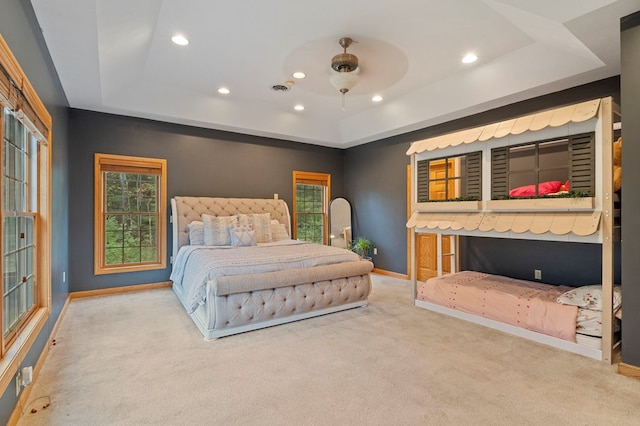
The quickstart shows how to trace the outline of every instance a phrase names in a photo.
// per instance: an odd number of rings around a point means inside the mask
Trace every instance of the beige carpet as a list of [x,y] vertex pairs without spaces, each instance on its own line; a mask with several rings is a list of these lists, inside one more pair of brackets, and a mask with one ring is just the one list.
[[[617,375],[613,366],[414,307],[410,282],[374,275],[374,287],[369,306],[208,342],[204,341],[170,289],[75,300],[70,305],[35,387],[19,425],[434,425],[450,424],[529,425],[640,425],[640,381]],[[41,409],[48,396],[52,405]],[[33,406],[39,410],[34,415],[29,412]]]

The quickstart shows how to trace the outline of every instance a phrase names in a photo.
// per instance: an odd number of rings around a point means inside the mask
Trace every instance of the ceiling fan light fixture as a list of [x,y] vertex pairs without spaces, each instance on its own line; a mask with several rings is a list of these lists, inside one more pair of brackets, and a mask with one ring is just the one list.
[[352,44],[353,40],[348,37],[344,37],[339,40],[340,46],[344,49],[343,53],[338,54],[333,57],[331,63],[332,69],[338,72],[350,72],[354,71],[358,66],[358,58],[354,55],[346,52],[347,48]]
[[332,86],[341,93],[344,94],[350,90],[357,84],[359,80],[359,76],[355,73],[349,72],[336,72],[331,75],[329,79]]
[[344,99],[344,95],[358,83],[359,77],[356,71],[358,68],[358,57],[352,54],[347,53],[347,49],[353,41],[350,37],[344,37],[339,40],[339,45],[343,48],[343,52],[334,56],[331,61],[331,67],[334,72],[329,79],[330,84],[343,95],[342,98],[342,109],[345,110]]

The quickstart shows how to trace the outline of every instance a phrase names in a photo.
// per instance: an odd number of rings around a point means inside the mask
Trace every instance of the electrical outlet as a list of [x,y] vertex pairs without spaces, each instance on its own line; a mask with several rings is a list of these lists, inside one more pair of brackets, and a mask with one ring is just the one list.
[[373,254],[375,255],[379,254],[378,253],[377,247],[374,247],[373,250]]
[[22,386],[28,386],[32,383],[33,375],[33,367],[31,366],[26,366],[28,367],[23,367],[21,370],[21,382]]
[[279,199],[279,195],[276,193],[274,193],[274,199],[277,200]]
[[534,278],[538,280],[541,280],[542,278],[542,271],[538,269],[535,269],[534,272]]

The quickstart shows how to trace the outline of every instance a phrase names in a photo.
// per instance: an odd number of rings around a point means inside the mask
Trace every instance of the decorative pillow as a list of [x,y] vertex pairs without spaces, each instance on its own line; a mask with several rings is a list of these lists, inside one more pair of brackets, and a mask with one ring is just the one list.
[[290,237],[288,233],[284,224],[280,224],[280,223],[275,224],[271,223],[271,229],[272,241],[277,242],[275,241],[288,240],[290,239]]
[[204,225],[202,221],[194,221],[188,224],[189,238],[189,245],[204,245]]
[[229,225],[228,227],[229,231],[231,246],[239,247],[240,246],[256,246],[255,235],[255,231],[251,229],[251,227],[247,225]]
[[[546,181],[548,182],[543,182],[538,185],[538,195],[542,195],[555,193],[560,191],[563,183],[559,181]],[[535,196],[535,185],[526,185],[510,190],[509,195],[513,197],[522,196]]]
[[[602,285],[587,285],[567,291],[557,298],[557,302],[563,304],[575,306],[582,308],[598,311],[602,311]],[[622,301],[622,295],[621,286],[614,286],[613,293],[613,310],[614,312],[620,308]]]
[[237,224],[238,220],[237,216],[214,216],[206,214],[202,214],[202,220],[204,224],[204,244],[208,246],[227,246],[231,244],[228,226]]
[[238,223],[241,225],[249,225],[255,232],[255,237],[256,243],[265,243],[272,242],[271,227],[271,218],[270,213],[264,213],[260,214],[238,214]]

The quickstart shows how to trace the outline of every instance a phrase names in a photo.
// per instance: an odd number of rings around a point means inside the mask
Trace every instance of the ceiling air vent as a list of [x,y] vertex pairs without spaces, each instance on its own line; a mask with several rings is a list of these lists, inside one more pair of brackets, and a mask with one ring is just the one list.
[[271,90],[277,92],[285,92],[290,91],[293,86],[294,82],[292,81],[287,81],[283,84],[276,84],[271,87]]

